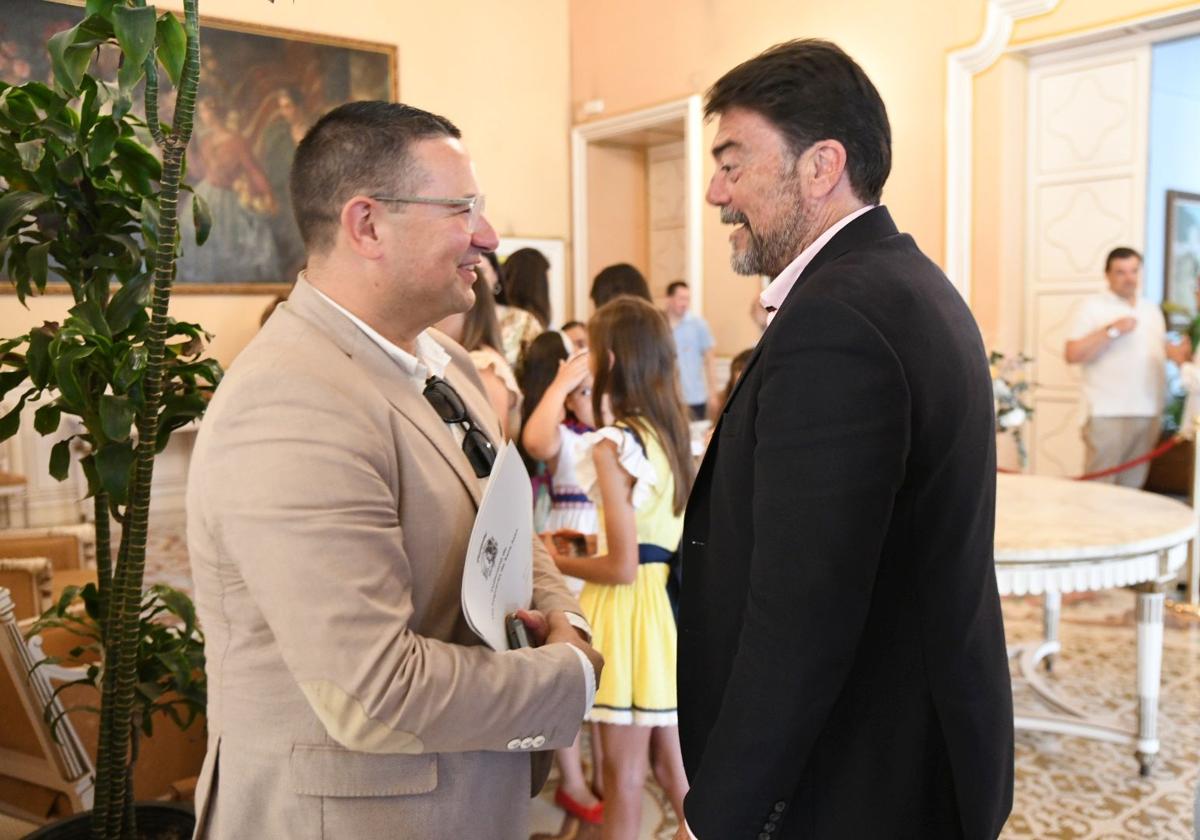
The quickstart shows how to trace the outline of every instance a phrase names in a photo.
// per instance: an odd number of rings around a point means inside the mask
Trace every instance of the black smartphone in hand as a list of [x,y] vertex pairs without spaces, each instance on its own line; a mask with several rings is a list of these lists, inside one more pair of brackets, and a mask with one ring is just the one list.
[[513,650],[526,647],[531,647],[526,626],[520,618],[514,613],[507,616],[505,620],[506,633],[509,649]]

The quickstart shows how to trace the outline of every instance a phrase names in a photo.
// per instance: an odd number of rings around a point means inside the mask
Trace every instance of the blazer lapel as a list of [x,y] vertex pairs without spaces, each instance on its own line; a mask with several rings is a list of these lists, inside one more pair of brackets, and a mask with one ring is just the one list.
[[[476,476],[455,438],[433,408],[395,362],[357,326],[323,299],[302,277],[297,282],[287,302],[288,309],[311,324],[332,340],[342,352],[359,363],[375,382],[381,394],[423,434],[438,451],[458,476],[477,507],[481,502],[483,481]],[[470,392],[479,390],[451,364],[447,371],[447,379],[462,396],[474,418],[482,417]],[[490,429],[483,429],[494,439]]]
[[[886,207],[878,206],[853,221],[835,235],[811,260],[777,311],[755,347],[745,367],[728,400],[728,405],[732,406],[750,371],[757,361],[771,334],[771,329],[778,320],[780,313],[796,295],[796,291],[809,276],[831,261],[866,244],[897,234],[898,231]],[[718,420],[712,436],[715,442],[722,419]],[[701,467],[708,460],[707,453]]]
[[796,296],[795,292],[808,278],[830,262],[845,254],[870,243],[898,234],[898,230],[885,206],[879,205],[848,224],[833,237],[810,261],[781,305],[780,311]]

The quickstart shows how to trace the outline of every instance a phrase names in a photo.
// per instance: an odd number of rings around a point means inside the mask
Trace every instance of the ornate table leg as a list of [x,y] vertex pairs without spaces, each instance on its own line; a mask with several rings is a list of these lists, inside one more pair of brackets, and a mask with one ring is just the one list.
[[[1061,612],[1061,593],[1048,591],[1044,595],[1043,617],[1044,637],[1045,642],[1057,642],[1059,635],[1059,624]],[[1054,654],[1048,654],[1044,660],[1047,671],[1053,671]]]
[[1159,749],[1157,733],[1157,719],[1163,649],[1163,618],[1165,594],[1161,582],[1148,582],[1136,586],[1137,653],[1138,723],[1136,750],[1142,776],[1148,776]]

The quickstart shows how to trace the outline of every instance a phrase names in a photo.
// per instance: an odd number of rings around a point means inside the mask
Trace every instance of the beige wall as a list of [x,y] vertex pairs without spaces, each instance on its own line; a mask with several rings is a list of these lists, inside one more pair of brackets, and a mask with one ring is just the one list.
[[[457,123],[474,158],[480,182],[488,197],[488,215],[500,234],[567,239],[569,235],[569,52],[568,11],[565,0],[507,0],[503,3],[463,0],[432,3],[415,0],[356,0],[352,3],[245,0],[201,0],[202,14],[236,21],[398,45],[401,100],[445,115]],[[212,352],[227,365],[255,332],[268,297],[231,295],[177,295],[171,305],[174,318],[197,321],[216,335]],[[12,297],[0,297],[0,336],[15,335],[46,319],[59,320],[69,305],[66,297],[57,296],[32,302],[30,311],[23,310]]]
[[[926,0],[917,16],[909,5],[877,0],[835,4],[802,4],[789,0],[604,0],[507,0],[502,4],[463,0],[436,4],[406,0],[357,0],[350,15],[343,4],[252,0],[202,0],[203,11],[215,17],[398,45],[401,99],[451,116],[463,129],[488,197],[489,216],[501,234],[569,238],[569,127],[586,100],[604,99],[606,117],[702,92],[726,70],[779,40],[805,36],[833,38],[858,59],[877,84],[889,108],[894,134],[894,170],[883,198],[899,222],[936,261],[943,257],[945,64],[948,51],[974,43],[983,28],[985,0]],[[976,81],[976,180],[973,304],[988,341],[1004,346],[1019,337],[1022,216],[1022,129],[1024,70],[1010,58]],[[758,289],[753,279],[734,276],[728,266],[727,232],[711,209],[704,214],[705,309],[722,353],[731,354],[752,343],[756,333],[746,312]],[[1157,0],[1063,0],[1054,12],[1017,24],[1013,40],[1025,44],[1195,4]],[[214,354],[227,364],[255,331],[266,296],[179,295],[172,307],[174,317],[198,321],[217,335]],[[0,335],[12,335],[46,319],[59,320],[68,305],[63,297],[34,301],[28,313],[11,298],[0,298]],[[715,129],[706,127],[706,148]]]
[[591,279],[599,270],[614,263],[627,262],[645,270],[648,262],[648,200],[646,148],[595,142],[588,147],[588,275]]
[[1025,236],[1026,96],[1027,75],[1024,60],[1008,55],[976,79],[974,90],[976,104],[973,123],[975,164],[973,178],[971,304],[987,346],[1012,355],[1022,349],[1024,254],[1022,245]]
[[[986,0],[926,0],[915,15],[911,5],[880,0],[857,0],[853,3],[800,4],[790,0],[667,0],[650,4],[630,0],[571,0],[572,106],[579,122],[584,101],[603,99],[607,117],[705,91],[723,72],[772,44],[794,37],[822,37],[836,41],[861,63],[881,92],[890,113],[894,142],[893,171],[883,197],[898,222],[939,263],[944,256],[945,126],[945,64],[950,51],[973,44],[982,33]],[[1024,69],[1017,64],[995,69],[977,82],[975,252],[972,302],[988,340],[1019,347],[1022,215]],[[728,267],[727,231],[710,209],[704,217],[705,314],[713,327],[721,353],[734,353],[753,341],[756,333],[746,313],[757,289],[753,280],[734,276]],[[1017,24],[1013,37],[1024,44],[1195,4],[1146,0],[1064,0],[1054,12]],[[710,145],[715,127],[706,127],[705,146]],[[705,178],[711,177],[711,163],[706,163]]]
[[[949,0],[927,3],[935,9],[915,16],[908,5],[875,0],[860,0],[852,4],[802,4],[780,0],[671,0],[649,4],[626,0],[599,3],[571,0],[572,100],[576,116],[586,100],[603,99],[606,117],[704,91],[726,70],[778,41],[805,36],[833,38],[859,60],[876,83],[889,107],[894,132],[895,166],[884,197],[902,226],[913,233],[928,252],[940,257],[942,246],[944,47],[971,41],[983,22],[982,4]],[[721,225],[714,210],[704,213],[705,314],[717,337],[719,353],[733,354],[754,342],[757,332],[749,317],[750,304],[759,291],[755,279],[735,276],[728,266],[728,229]],[[716,126],[706,126],[705,149],[710,145]],[[705,180],[712,174],[711,163],[706,161]]]

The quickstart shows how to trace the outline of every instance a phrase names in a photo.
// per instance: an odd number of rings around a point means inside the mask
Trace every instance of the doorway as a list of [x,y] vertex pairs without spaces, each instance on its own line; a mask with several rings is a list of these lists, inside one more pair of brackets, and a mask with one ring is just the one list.
[[701,137],[703,126],[700,96],[693,97],[578,126],[572,130],[573,248],[573,318],[585,321],[591,310],[589,293],[592,277],[605,266],[621,262],[634,264],[646,277],[654,297],[661,297],[668,283],[679,279],[689,283],[696,311],[703,311],[703,277],[701,257],[701,216],[703,197]]

